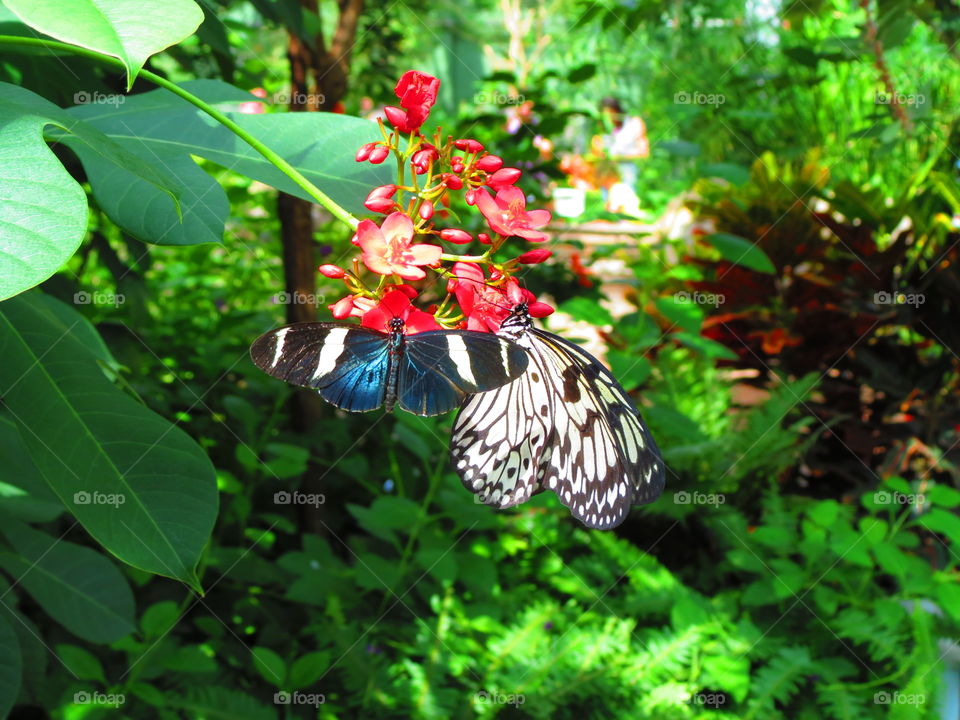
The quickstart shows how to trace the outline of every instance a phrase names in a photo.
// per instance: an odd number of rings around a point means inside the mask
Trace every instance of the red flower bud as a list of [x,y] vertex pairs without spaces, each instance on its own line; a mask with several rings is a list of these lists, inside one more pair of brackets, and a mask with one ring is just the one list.
[[346,296],[334,304],[328,306],[334,318],[339,319],[343,319],[349,317],[353,308],[353,296]]
[[477,169],[487,172],[495,172],[501,168],[503,164],[503,160],[499,157],[495,155],[486,155],[478,161],[476,165]]
[[446,173],[442,176],[445,185],[450,189],[454,190],[458,190],[463,187],[463,183],[462,179],[451,173]]
[[426,199],[421,205],[419,209],[419,216],[424,220],[430,220],[434,213],[434,206],[432,202]]
[[449,228],[441,231],[440,234],[441,239],[450,242],[458,244],[466,244],[472,242],[473,238],[470,234],[460,229]]
[[411,157],[411,163],[417,174],[423,174],[428,171],[430,163],[438,157],[437,152],[432,147],[419,150]]
[[455,173],[459,173],[464,170],[464,166],[463,159],[458,156],[454,156],[451,160],[451,168]]
[[542,248],[530,250],[520,255],[517,259],[518,262],[522,264],[536,264],[541,263],[548,259],[553,254],[550,250]]
[[409,132],[414,128],[409,128],[408,124],[407,113],[399,108],[391,106],[384,107],[384,112],[388,120],[398,131],[404,133]]
[[372,212],[381,213],[387,213],[394,209],[396,203],[391,199],[396,191],[396,185],[387,185],[376,188],[370,192],[363,205]]
[[475,154],[481,152],[484,146],[476,140],[470,139],[460,139],[454,142],[455,147],[468,153]]
[[371,164],[381,164],[386,159],[390,152],[388,147],[381,145],[377,145],[371,152],[368,159]]
[[465,193],[465,202],[469,205],[474,205],[476,196],[479,191],[479,188],[472,188]]
[[319,272],[326,277],[333,279],[341,279],[346,276],[346,272],[338,266],[330,264],[325,264],[318,268]]
[[377,143],[370,142],[372,143],[363,144],[357,152],[355,158],[357,162],[361,162],[366,161],[369,157],[373,149],[376,147]]
[[538,301],[528,303],[528,312],[532,317],[541,318],[545,317],[551,314],[555,311],[553,307],[545,303]]
[[501,168],[487,178],[487,185],[497,191],[504,187],[512,185],[520,178],[522,174],[521,170],[514,168]]
[[489,245],[491,244],[491,240],[490,236],[486,233],[480,232],[477,237],[479,241],[483,244]]

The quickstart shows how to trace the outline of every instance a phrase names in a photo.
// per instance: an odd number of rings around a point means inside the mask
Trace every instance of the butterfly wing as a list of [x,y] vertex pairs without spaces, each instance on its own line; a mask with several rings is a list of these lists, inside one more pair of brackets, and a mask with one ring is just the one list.
[[293,384],[318,390],[322,397],[333,405],[349,411],[368,411],[380,407],[384,401],[389,362],[388,335],[371,329],[334,323],[298,323],[265,333],[252,344],[250,352],[253,362],[262,370],[272,376]]
[[517,505],[546,487],[554,491],[575,517],[590,528],[609,529],[621,523],[633,504],[650,502],[659,496],[664,484],[664,467],[657,448],[628,395],[601,363],[577,346],[549,333],[528,328],[516,341],[527,349],[531,359],[527,372],[511,384],[497,390],[468,398],[456,420],[451,443],[451,459],[465,486],[487,504],[502,508]]
[[522,374],[527,367],[528,359],[524,350],[515,344],[491,334],[470,331],[452,330],[448,331],[429,331],[406,336],[403,356],[400,361],[397,392],[399,405],[405,410],[420,415],[435,415],[454,410],[466,394],[484,392],[501,386]]
[[523,375],[509,384],[492,391],[469,396],[464,403],[453,427],[450,448],[451,460],[465,487],[486,504],[499,508],[513,507],[527,500],[540,489],[539,478],[548,461],[554,431],[553,398],[545,381],[546,375],[542,356],[530,347],[531,335],[525,334],[517,338],[517,343],[529,350],[529,367]]
[[555,335],[539,330],[531,330],[535,343],[548,369],[548,380],[555,394],[555,442],[541,479],[542,486],[553,490],[576,518],[590,528],[607,529],[617,526],[624,520],[632,505],[652,502],[661,494],[665,483],[665,468],[658,449],[633,402],[613,376],[598,360],[578,346]]

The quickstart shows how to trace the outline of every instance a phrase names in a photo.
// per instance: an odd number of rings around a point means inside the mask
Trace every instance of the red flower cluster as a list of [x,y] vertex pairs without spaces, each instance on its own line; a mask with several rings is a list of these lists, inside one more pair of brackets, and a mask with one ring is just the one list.
[[[525,251],[511,260],[499,261],[494,257],[510,237],[541,243],[548,238],[542,229],[552,218],[547,210],[526,210],[527,197],[515,185],[523,173],[517,168],[504,166],[504,159],[486,152],[482,144],[471,138],[442,137],[438,129],[428,141],[420,131],[438,95],[439,79],[413,70],[406,72],[395,87],[400,107],[385,108],[387,123],[379,121],[383,140],[362,146],[355,160],[379,164],[392,154],[399,162],[397,183],[374,188],[366,198],[364,206],[373,213],[387,215],[379,225],[370,219],[359,222],[352,242],[362,250],[351,271],[328,264],[319,269],[327,277],[343,280],[350,294],[330,307],[335,317],[359,316],[364,326],[385,330],[391,317],[403,317],[408,333],[453,326],[494,333],[515,304],[526,302],[533,317],[543,317],[554,310],[538,300],[512,277],[521,266],[546,262],[552,252],[542,248]],[[486,248],[481,255],[460,255],[444,249],[442,242],[461,247],[474,242],[473,234],[459,227],[435,227],[434,218],[445,217],[452,198],[460,192],[467,206],[476,206],[490,231],[478,233],[476,239]],[[424,280],[427,268],[448,279],[446,298],[427,312],[412,306],[419,291],[404,282]],[[375,289],[361,280],[361,266],[381,277]]]

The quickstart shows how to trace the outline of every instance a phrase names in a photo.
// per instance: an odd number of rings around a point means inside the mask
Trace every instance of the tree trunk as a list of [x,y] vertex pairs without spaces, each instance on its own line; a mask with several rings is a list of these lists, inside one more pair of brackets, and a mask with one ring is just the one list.
[[[339,0],[340,14],[331,45],[327,48],[321,30],[308,43],[292,32],[288,37],[288,57],[291,73],[289,110],[297,112],[332,111],[346,94],[350,56],[364,0]],[[289,323],[315,321],[317,312],[316,289],[317,248],[313,238],[314,228],[313,207],[311,203],[281,192],[278,198],[278,216],[280,220],[287,304],[286,317]],[[301,389],[295,393],[292,411],[294,428],[300,432],[308,432],[328,410],[317,392]],[[314,487],[324,471],[311,461],[304,483],[305,491],[327,493],[323,487]],[[301,516],[308,532],[323,532],[322,519],[315,510],[304,508],[305,514]],[[305,10],[319,16],[317,0],[300,0]]]

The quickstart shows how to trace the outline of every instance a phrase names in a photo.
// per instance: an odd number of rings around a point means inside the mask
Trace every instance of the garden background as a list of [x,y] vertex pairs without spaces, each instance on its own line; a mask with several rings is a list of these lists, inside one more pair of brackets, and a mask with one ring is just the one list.
[[[960,406],[960,307],[959,8],[949,1],[533,1],[3,0],[0,15],[0,710],[11,718],[739,718],[960,718]],[[447,462],[451,416],[345,414],[258,371],[247,356],[256,336],[287,321],[323,318],[343,291],[315,267],[349,257],[351,230],[316,203],[316,187],[356,214],[386,170],[353,160],[357,147],[380,136],[371,115],[395,101],[394,84],[411,67],[442,79],[431,119],[456,137],[473,137],[523,172],[530,207],[553,207],[549,261],[524,274],[525,285],[558,305],[546,326],[602,355],[637,402],[667,462],[667,489],[612,532],[585,530],[549,491],[510,511],[475,503]],[[638,209],[631,216],[608,211],[603,194],[616,165],[592,139],[606,133],[599,100],[611,96],[645,122],[650,155],[636,160]],[[579,187],[586,202],[572,217],[558,199]]]

